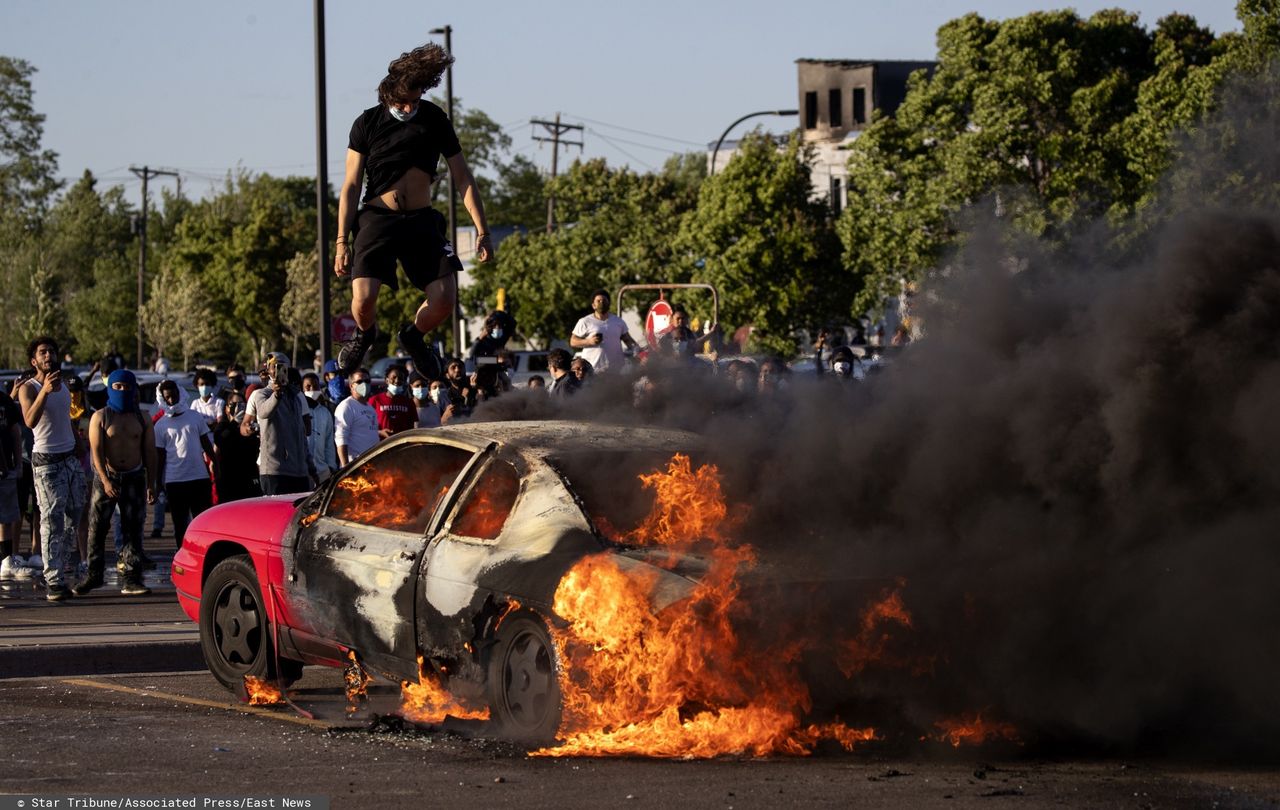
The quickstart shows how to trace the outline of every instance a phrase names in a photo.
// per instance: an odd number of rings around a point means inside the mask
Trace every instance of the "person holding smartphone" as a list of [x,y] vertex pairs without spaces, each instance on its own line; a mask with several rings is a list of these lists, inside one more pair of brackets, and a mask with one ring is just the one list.
[[51,336],[39,336],[27,345],[28,356],[35,373],[18,391],[24,421],[34,434],[32,455],[33,481],[41,515],[40,534],[46,597],[50,601],[62,601],[72,595],[64,577],[77,542],[77,527],[85,501],[85,481],[77,450],[77,437],[71,418],[71,394],[62,381],[59,346]]

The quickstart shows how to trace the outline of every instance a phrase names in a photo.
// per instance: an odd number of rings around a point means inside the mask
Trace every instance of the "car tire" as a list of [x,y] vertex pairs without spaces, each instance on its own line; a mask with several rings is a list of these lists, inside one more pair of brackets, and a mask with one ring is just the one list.
[[561,722],[561,696],[559,682],[559,668],[555,648],[545,624],[539,616],[526,610],[504,617],[494,636],[494,643],[490,649],[487,676],[487,688],[491,717],[498,725],[501,735],[509,739],[536,742],[551,742]]
[[[277,676],[276,658],[272,638],[272,630],[254,567],[248,555],[239,555],[222,560],[210,573],[203,588],[200,609],[200,641],[202,655],[211,674],[227,689],[238,695],[243,693],[245,676],[274,680]],[[287,684],[301,676],[302,663],[288,659],[281,659],[279,673]]]

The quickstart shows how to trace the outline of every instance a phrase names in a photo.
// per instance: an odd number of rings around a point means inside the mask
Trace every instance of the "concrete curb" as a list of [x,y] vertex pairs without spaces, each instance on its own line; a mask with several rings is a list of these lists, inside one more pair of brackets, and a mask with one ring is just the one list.
[[126,644],[89,645],[85,644],[38,645],[0,648],[0,679],[74,676],[144,672],[179,672],[204,670],[206,666],[201,654],[199,640],[186,641],[163,641]]

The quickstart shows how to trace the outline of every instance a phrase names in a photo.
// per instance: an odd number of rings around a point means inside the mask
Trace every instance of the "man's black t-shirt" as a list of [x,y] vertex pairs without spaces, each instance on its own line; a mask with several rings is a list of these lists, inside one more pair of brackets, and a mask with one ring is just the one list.
[[12,426],[22,424],[21,410],[11,397],[5,391],[0,391],[0,470],[8,471],[16,465],[12,464],[16,457],[17,464],[21,464],[21,448],[13,444]]
[[366,156],[367,184],[364,203],[382,194],[412,166],[435,177],[440,155],[450,159],[461,151],[457,136],[445,112],[432,102],[422,100],[413,118],[404,122],[397,121],[383,104],[366,109],[353,123],[349,137],[349,149]]

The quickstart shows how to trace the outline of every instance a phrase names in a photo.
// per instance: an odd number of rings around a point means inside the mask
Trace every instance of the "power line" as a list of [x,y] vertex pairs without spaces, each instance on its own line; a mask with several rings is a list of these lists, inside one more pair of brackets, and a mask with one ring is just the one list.
[[[615,136],[613,136],[612,141],[624,143],[655,151],[659,151],[668,154],[684,154],[684,150],[673,150],[665,147],[655,146]],[[604,138],[603,134],[593,128],[588,128],[587,131],[599,137]]]
[[610,128],[670,141],[691,146],[705,148],[706,144],[699,142],[694,142],[639,130],[592,119],[577,115],[571,116],[590,123]]
[[626,156],[640,164],[651,170],[656,170],[656,167],[626,151],[626,150],[614,143],[607,137],[597,131],[591,130],[592,134],[600,138]]

